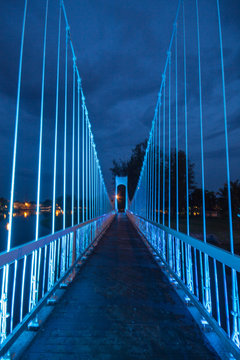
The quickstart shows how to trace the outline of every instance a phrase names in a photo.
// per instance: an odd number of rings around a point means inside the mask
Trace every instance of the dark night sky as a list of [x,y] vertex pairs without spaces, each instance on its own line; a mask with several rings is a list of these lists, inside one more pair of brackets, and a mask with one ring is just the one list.
[[[91,122],[100,161],[107,186],[111,188],[111,174],[109,170],[113,159],[127,159],[133,147],[148,136],[150,129],[175,16],[178,1],[150,0],[115,1],[105,0],[77,1],[64,0],[71,29],[71,33],[77,56],[77,61],[82,80]],[[43,33],[45,1],[29,0],[25,41],[20,119],[20,132],[15,199],[34,199],[36,192],[37,154],[40,106]],[[226,181],[223,116],[219,42],[217,19],[216,0],[199,0],[202,62],[204,137],[204,144],[206,171],[206,188],[216,190]],[[23,0],[1,1],[0,14],[0,158],[0,196],[9,197],[13,138],[17,85],[18,66],[22,20],[24,4]],[[240,178],[239,162],[240,108],[239,96],[240,84],[240,0],[220,0],[222,21],[225,68],[231,168],[232,179]],[[46,70],[46,92],[45,103],[42,198],[51,197],[52,183],[53,144],[55,99],[57,40],[57,1],[49,0],[49,17]],[[190,158],[196,165],[196,179],[200,182],[200,155],[198,80],[198,71],[196,40],[196,25],[195,0],[186,0],[187,60],[189,123],[189,148]],[[180,148],[184,147],[183,130],[183,95],[180,78],[179,83],[179,126]],[[64,60],[64,50],[62,46],[60,110],[60,124],[63,120]],[[181,66],[182,57],[179,40],[179,66]],[[59,145],[59,162],[62,156],[60,140]],[[59,181],[59,195],[61,192],[61,181]],[[71,67],[68,74],[71,78]],[[62,168],[59,164],[59,175]]]

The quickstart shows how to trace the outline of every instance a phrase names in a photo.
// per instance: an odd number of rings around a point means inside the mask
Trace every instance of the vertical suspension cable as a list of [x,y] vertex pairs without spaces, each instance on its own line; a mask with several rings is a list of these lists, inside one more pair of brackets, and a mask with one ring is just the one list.
[[[54,148],[53,179],[53,192],[52,215],[52,235],[55,231],[56,206],[56,179],[57,157],[57,151],[58,129],[58,121],[59,99],[59,83],[60,61],[60,57],[61,35],[61,3],[59,3],[59,14],[58,35],[58,39],[57,62],[57,71],[56,90],[56,94],[55,117],[55,129]],[[50,245],[49,263],[48,286],[48,290],[53,286],[54,282],[54,276],[55,272],[53,266],[54,259],[54,255],[53,242]],[[46,258],[47,250],[47,246],[45,246],[44,251],[44,259]],[[44,279],[45,277],[45,267],[44,269]],[[40,252],[39,257],[40,259]],[[39,273],[40,276],[40,270]]]
[[160,215],[161,205],[161,167],[161,93],[159,93],[158,98],[159,99],[158,104],[159,102],[158,109],[158,119],[159,127],[158,131],[159,143],[159,151],[158,158],[159,156],[158,163],[159,161],[158,177],[158,222],[160,225],[161,219]]
[[58,129],[58,120],[59,100],[59,82],[60,62],[60,56],[61,36],[61,4],[60,2],[59,11],[59,18],[58,39],[58,43],[57,64],[57,73],[56,94],[56,99],[55,120],[55,135],[54,156],[54,165],[53,186],[53,195],[52,216],[52,233],[56,232],[55,231],[55,218],[56,198],[56,177],[57,157],[57,149]]
[[85,135],[85,143],[86,147],[85,152],[85,180],[86,188],[85,186],[86,194],[85,192],[86,204],[86,221],[90,220],[89,219],[88,214],[89,205],[88,207],[88,112],[86,108],[85,107],[85,112],[86,116],[85,121],[85,130],[86,134]]
[[85,129],[84,127],[85,123],[85,99],[83,93],[82,94],[82,222],[85,222],[85,198],[84,194],[85,190],[85,141],[84,143]]
[[163,209],[162,224],[165,225],[165,107],[166,89],[166,85],[165,83],[166,77],[164,73],[163,78]]
[[16,111],[15,123],[14,142],[13,159],[12,172],[11,185],[10,202],[10,206],[9,211],[10,209],[9,218],[9,227],[7,243],[7,252],[9,252],[11,245],[12,225],[13,211],[14,195],[15,183],[16,161],[17,152],[18,132],[19,118],[20,100],[21,88],[22,72],[23,52],[25,33],[26,16],[27,12],[28,0],[25,0],[24,13],[23,17],[22,32],[21,40],[20,55],[19,63],[18,80],[17,94]]
[[152,213],[151,220],[154,221],[154,195],[153,197],[154,189],[154,145],[155,147],[154,140],[154,125],[153,123],[152,134],[152,153],[151,157],[152,161],[151,178],[151,195],[152,201],[151,199],[152,205]]
[[151,215],[150,219],[153,220],[153,133],[151,133],[150,151],[150,174],[151,178],[150,185],[150,190],[151,206]]
[[[198,61],[199,83],[199,91],[200,113],[200,125],[201,147],[201,158],[202,180],[202,196],[203,218],[203,233],[204,243],[206,243],[206,225],[205,202],[205,184],[204,165],[204,161],[203,138],[203,126],[202,103],[202,95],[201,72],[201,63],[200,42],[199,19],[198,0],[196,0],[196,6],[197,28],[197,32],[198,54]],[[208,255],[204,254],[205,274],[205,294],[204,305],[207,311],[210,313],[212,308],[211,303],[210,280],[209,270]]]
[[44,35],[43,59],[42,74],[42,81],[41,98],[41,102],[40,123],[40,128],[39,145],[39,149],[38,170],[38,174],[37,193],[37,197],[36,218],[36,229],[35,240],[38,240],[39,232],[39,221],[40,199],[41,177],[41,173],[42,151],[42,147],[43,125],[43,121],[44,101],[45,79],[45,73],[46,51],[46,41],[47,33],[48,11],[48,0],[46,0],[45,24]]
[[168,202],[168,226],[170,229],[171,225],[171,53],[169,50],[168,54],[169,62],[168,61],[169,67],[169,125],[169,135],[168,143],[169,149],[168,148],[169,159],[169,172],[168,177],[169,182],[168,195],[169,195]]
[[[28,2],[25,0],[24,13],[23,17],[22,30],[20,52],[18,78],[17,93],[16,110],[15,123],[14,140],[13,159],[12,166],[11,189],[10,196],[9,219],[9,228],[7,240],[7,252],[9,252],[11,247],[12,227],[14,197],[15,183],[16,163],[17,149],[18,135],[19,117],[20,101],[21,87],[22,73],[23,51],[25,35],[25,29],[27,10]],[[1,294],[1,307],[0,322],[0,326],[1,344],[6,339],[7,329],[7,308],[8,290],[9,264],[3,267],[2,287]]]
[[[177,23],[176,21],[174,25],[175,29],[175,81],[176,87],[175,91],[176,107],[175,121],[176,137],[176,230],[179,231],[179,163],[178,154],[179,150],[178,143],[178,48],[177,27]],[[176,239],[176,262],[177,274],[180,279],[181,275],[181,265],[180,259],[181,255],[180,248],[180,244],[179,239]],[[183,244],[181,241],[182,249],[182,258],[184,253],[183,248]],[[184,265],[183,268],[182,266],[184,273]]]
[[[38,170],[37,193],[36,217],[35,241],[37,241],[39,236],[39,226],[40,204],[41,177],[42,155],[42,149],[43,127],[43,122],[44,102],[45,80],[45,73],[46,51],[47,25],[48,21],[48,0],[46,0],[45,20],[44,31],[43,57],[42,72],[41,96],[40,124],[39,135],[39,143],[38,166]],[[38,251],[34,250],[32,253],[31,270],[31,275],[30,282],[31,280],[30,288],[29,307],[29,311],[36,305],[38,294],[37,268],[37,263]],[[41,247],[39,250],[39,257],[41,252]]]
[[91,180],[90,165],[91,154],[90,139],[91,135],[90,130],[91,132],[90,123],[88,120],[88,191],[89,207],[89,219],[91,219]]
[[191,234],[190,233],[189,220],[189,180],[188,159],[188,120],[187,99],[187,83],[186,72],[187,74],[186,67],[186,44],[185,23],[185,15],[184,0],[183,3],[183,39],[184,55],[183,53],[184,59],[184,105],[185,125],[185,144],[186,164],[186,205],[187,209],[186,213],[187,217],[187,235]]
[[90,144],[90,130],[89,119],[88,122],[88,159],[87,157],[88,165],[88,210],[89,208],[88,215],[88,219],[92,218],[91,217],[91,206],[90,189],[91,184],[90,181],[91,183],[90,174],[90,157],[91,153]]
[[178,75],[177,77],[178,70],[178,66],[177,55],[178,57],[177,50],[177,23],[175,23],[175,73],[176,91],[176,95],[175,93],[176,101],[176,121],[175,119],[176,126],[175,124],[176,130],[176,230],[179,231],[179,195],[178,172]]
[[[170,229],[171,225],[171,51],[168,51],[168,57],[169,77],[168,81],[169,85],[168,94],[168,108],[169,113],[168,120],[168,226]],[[171,268],[173,265],[173,238],[169,233],[168,237],[169,257],[169,264]]]
[[145,192],[146,198],[146,219],[148,219],[148,149],[146,149],[146,188]]
[[94,218],[96,218],[96,189],[97,185],[96,180],[96,151],[95,142],[94,144]]
[[204,167],[204,163],[203,142],[203,125],[202,104],[202,94],[201,73],[201,62],[200,43],[200,39],[199,22],[198,1],[199,0],[196,0],[196,5],[197,23],[198,53],[198,62],[199,82],[199,87],[200,117],[200,127],[201,147],[201,165],[202,185],[202,197],[203,217],[203,235],[204,241],[206,244],[206,228],[205,207],[205,182]]
[[69,28],[70,27],[66,26],[66,34],[65,63],[65,104],[64,125],[64,154],[63,175],[63,229],[67,228],[66,227],[66,172],[67,142],[67,106],[68,88],[67,84],[68,74],[67,75],[68,69],[68,46],[69,32]]
[[76,59],[77,58],[73,57],[73,108],[72,127],[72,217],[71,215],[72,221],[72,226],[74,226],[74,191],[75,183],[74,178],[75,174],[74,170],[75,168],[75,96],[76,78]]
[[[225,146],[226,155],[227,181],[228,200],[229,220],[230,242],[230,249],[232,254],[234,254],[234,245],[233,228],[232,215],[231,192],[231,179],[230,175],[229,152],[228,136],[227,115],[226,101],[225,80],[224,67],[223,46],[222,37],[221,20],[220,11],[219,0],[217,0],[218,25],[219,31],[219,35],[221,58],[221,65],[222,87],[223,97],[224,119]],[[240,339],[239,335],[240,329],[240,318],[239,299],[238,288],[237,275],[235,270],[231,270],[232,284],[232,305],[233,309],[232,313],[233,317],[233,324],[232,339],[236,345],[240,348]]]
[[156,223],[157,219],[157,108],[156,106],[155,113],[155,128],[154,135],[155,139],[154,156],[155,161],[154,166],[154,197],[155,197],[154,201],[155,205],[154,210],[154,215],[155,213],[154,220]]
[[217,0],[218,23],[219,27],[220,53],[221,51],[221,64],[222,86],[223,97],[224,117],[224,122],[225,144],[226,157],[227,171],[227,178],[228,198],[229,218],[230,240],[230,245],[231,253],[234,254],[234,241],[233,234],[232,215],[231,194],[230,170],[229,159],[229,153],[228,134],[227,117],[226,100],[225,79],[224,67],[223,48],[222,39],[221,20],[220,13],[219,0]]
[[92,220],[94,217],[94,148],[93,143],[94,145],[93,135],[92,137],[92,153],[91,162],[92,160],[91,164],[92,178]]
[[91,190],[90,188],[91,196],[91,220],[93,217],[93,191],[92,193],[93,187],[93,180],[92,163],[93,163],[92,160],[93,155],[92,140],[92,133],[91,131],[90,142],[90,151],[91,149],[90,156],[90,180]]
[[[183,14],[182,12],[183,20],[183,41],[184,73],[184,109],[185,131],[185,150],[186,162],[185,166],[186,172],[186,207],[187,227],[187,235],[190,235],[189,214],[189,181],[188,158],[188,122],[187,99],[187,78],[186,55],[186,44],[185,21],[185,13],[184,0],[183,1]],[[192,259],[191,246],[187,245],[186,257],[187,257],[186,261],[187,267],[186,271],[187,273],[187,284],[190,291],[193,292],[193,287],[192,264]]]
[[77,136],[77,223],[79,226],[80,222],[80,99],[81,81],[79,77],[78,79],[78,84],[77,103],[77,121],[78,125]]

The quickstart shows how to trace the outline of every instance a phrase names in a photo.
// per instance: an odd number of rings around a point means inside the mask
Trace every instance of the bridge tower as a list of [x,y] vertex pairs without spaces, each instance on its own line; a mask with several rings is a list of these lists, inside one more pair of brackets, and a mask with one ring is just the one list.
[[128,177],[126,176],[123,177],[117,176],[115,178],[115,210],[118,211],[117,191],[118,187],[118,186],[123,185],[125,186],[125,207],[124,211],[126,211],[128,208]]

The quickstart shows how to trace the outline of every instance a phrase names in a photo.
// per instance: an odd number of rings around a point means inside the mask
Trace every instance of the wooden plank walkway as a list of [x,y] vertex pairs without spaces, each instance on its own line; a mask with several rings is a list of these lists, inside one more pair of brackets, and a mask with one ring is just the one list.
[[162,273],[139,236],[125,215],[117,216],[92,255],[76,277],[47,320],[22,358],[34,360],[78,360],[92,359],[96,360],[161,359],[218,359],[218,357],[206,341],[186,308],[170,285],[164,274]]

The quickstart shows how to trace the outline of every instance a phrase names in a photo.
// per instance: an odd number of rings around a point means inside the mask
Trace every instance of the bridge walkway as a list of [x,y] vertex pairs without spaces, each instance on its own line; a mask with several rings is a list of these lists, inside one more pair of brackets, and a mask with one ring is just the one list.
[[34,340],[21,359],[42,360],[78,360],[92,359],[96,360],[161,359],[219,359],[207,342],[185,306],[171,287],[168,280],[160,270],[138,234],[131,224],[126,215],[120,214],[115,219],[84,266],[80,271],[47,320],[42,326]]

